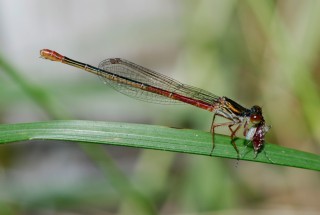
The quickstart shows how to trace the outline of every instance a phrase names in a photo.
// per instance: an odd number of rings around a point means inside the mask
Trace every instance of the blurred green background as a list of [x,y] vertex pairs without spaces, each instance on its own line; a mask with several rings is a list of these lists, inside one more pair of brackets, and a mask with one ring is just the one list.
[[[132,99],[112,90],[93,75],[68,66],[39,59],[39,51],[44,48],[55,50],[73,59],[94,65],[107,58],[121,57],[186,83],[235,100],[247,107],[257,104],[262,106],[266,120],[273,127],[266,137],[268,142],[313,153],[319,154],[320,130],[320,24],[320,1],[315,0],[255,1],[218,0],[180,1],[147,0],[125,1],[23,1],[0,0],[0,122],[4,124],[62,119],[68,119],[127,122],[163,125],[172,127],[209,130],[213,114],[187,105],[174,106],[151,104]],[[67,142],[45,141],[30,141],[21,143],[0,146],[0,214],[258,214],[317,214],[320,210],[320,175],[316,172],[250,162],[240,162],[237,168],[234,160],[121,147],[89,145]],[[222,128],[218,133],[226,133]]]

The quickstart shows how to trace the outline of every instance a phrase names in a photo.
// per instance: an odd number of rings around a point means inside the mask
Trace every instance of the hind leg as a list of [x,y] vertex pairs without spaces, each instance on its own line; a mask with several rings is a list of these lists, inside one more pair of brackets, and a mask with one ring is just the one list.
[[215,147],[214,138],[215,133],[214,130],[217,127],[224,126],[228,126],[229,128],[235,124],[235,122],[233,121],[223,123],[219,123],[215,124],[214,122],[215,120],[215,116],[217,115],[221,116],[225,118],[224,116],[218,114],[214,114],[213,117],[213,118],[210,131],[212,135],[212,148],[210,154],[211,157],[213,152],[213,151]]

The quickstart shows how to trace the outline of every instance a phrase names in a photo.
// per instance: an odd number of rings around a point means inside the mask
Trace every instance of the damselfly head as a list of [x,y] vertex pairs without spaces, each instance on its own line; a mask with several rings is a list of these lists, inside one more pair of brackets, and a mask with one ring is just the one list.
[[262,115],[262,111],[261,107],[260,107],[256,105],[254,106],[250,109],[250,122],[256,125],[262,122],[263,120],[264,122],[264,119]]

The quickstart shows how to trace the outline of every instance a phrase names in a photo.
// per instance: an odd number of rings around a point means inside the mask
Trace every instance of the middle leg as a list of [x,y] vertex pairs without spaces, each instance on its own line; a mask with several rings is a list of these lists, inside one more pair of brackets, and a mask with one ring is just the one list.
[[[240,123],[236,124],[235,122],[233,125],[231,125],[228,126],[230,131],[231,131],[231,137],[230,135],[231,139],[231,142],[235,150],[236,150],[238,159],[239,159],[239,151],[236,145],[234,140],[236,136],[237,131],[238,131],[242,124]],[[233,131],[232,126],[233,126],[236,125],[237,125],[236,129],[234,130]]]

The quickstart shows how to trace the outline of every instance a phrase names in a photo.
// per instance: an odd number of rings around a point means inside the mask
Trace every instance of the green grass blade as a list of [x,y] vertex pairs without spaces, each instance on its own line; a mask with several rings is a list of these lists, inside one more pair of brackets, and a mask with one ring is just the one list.
[[[211,134],[203,131],[182,129],[175,129],[166,127],[136,124],[106,122],[88,121],[50,121],[44,122],[0,125],[0,143],[4,144],[6,143],[30,140],[58,140],[104,144],[150,149],[205,155],[209,156],[211,149]],[[272,163],[278,165],[295,167],[320,171],[320,156],[313,154],[271,144],[266,144],[265,150],[272,162],[268,159],[264,153],[260,153],[255,160],[252,150],[240,160],[244,160],[267,163]],[[212,156],[237,159],[237,155],[231,144],[229,136],[215,135],[215,139],[216,147]],[[244,151],[244,139],[239,139],[236,141],[240,151]]]

